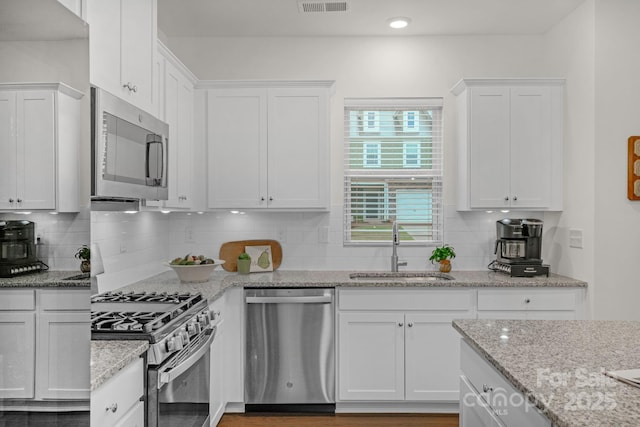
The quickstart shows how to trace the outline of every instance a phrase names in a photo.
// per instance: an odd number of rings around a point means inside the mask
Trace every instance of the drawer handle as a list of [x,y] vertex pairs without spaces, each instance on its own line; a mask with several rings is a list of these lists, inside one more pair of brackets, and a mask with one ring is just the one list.
[[524,302],[527,304],[529,304],[531,302],[530,298],[525,298]]
[[400,327],[402,327],[404,325],[403,322],[399,322],[398,325]]
[[112,411],[110,412],[115,413],[117,411],[118,407],[117,403],[114,403],[109,406],[106,407],[106,412]]
[[507,195],[504,199],[505,201],[509,201],[509,197]]
[[488,386],[490,385],[484,384],[483,385],[483,391],[484,393],[491,392],[493,391],[493,387]]
[[409,322],[408,325],[408,327],[413,327],[413,322]]

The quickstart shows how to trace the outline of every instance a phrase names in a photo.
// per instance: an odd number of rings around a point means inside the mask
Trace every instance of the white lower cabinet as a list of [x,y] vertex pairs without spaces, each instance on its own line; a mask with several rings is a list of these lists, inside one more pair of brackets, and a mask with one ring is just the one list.
[[226,397],[224,392],[225,388],[224,379],[225,366],[224,362],[225,350],[225,324],[224,317],[226,313],[225,301],[225,297],[223,296],[213,302],[209,307],[214,316],[216,328],[215,338],[211,345],[210,362],[210,417],[211,425],[217,425],[224,413],[226,405]]
[[550,427],[551,423],[526,397],[512,386],[501,374],[463,340],[460,340],[460,365],[462,373],[460,381],[461,385],[460,408],[460,427],[492,426],[521,427]]
[[459,395],[458,335],[451,326],[452,319],[475,318],[474,290],[398,289],[338,289],[338,393],[340,401],[411,401],[456,402]]
[[138,358],[120,371],[91,393],[91,426],[110,427],[144,427],[144,413],[143,392],[144,373],[143,360]]
[[3,362],[0,377],[0,398],[13,399],[24,399],[36,406],[39,402],[51,400],[79,401],[82,405],[89,399],[90,387],[89,363],[90,357],[89,302],[90,290],[66,289],[35,289],[2,290],[0,294],[0,337],[0,358]]
[[555,320],[574,320],[584,318],[584,306],[585,290],[580,288],[515,288],[510,289],[500,288],[492,289],[478,289],[478,318],[503,319]]

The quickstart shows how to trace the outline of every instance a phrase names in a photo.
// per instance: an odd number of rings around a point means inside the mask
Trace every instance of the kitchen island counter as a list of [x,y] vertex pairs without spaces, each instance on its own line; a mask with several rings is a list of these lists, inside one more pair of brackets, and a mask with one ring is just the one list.
[[514,288],[518,287],[587,288],[586,282],[559,275],[528,277],[511,277],[503,273],[490,271],[454,271],[450,273],[452,280],[406,281],[392,279],[387,277],[355,280],[350,278],[351,271],[297,271],[279,270],[274,272],[264,273],[240,274],[221,271],[215,271],[208,282],[200,283],[180,283],[174,271],[167,271],[117,290],[127,292],[133,291],[162,292],[200,292],[211,302],[223,294],[225,289],[232,287],[382,287],[465,288]]
[[91,340],[91,360],[90,364],[91,386],[91,391],[94,391],[122,369],[127,366],[146,352],[149,347],[149,342],[141,340]]
[[553,320],[454,320],[453,326],[473,349],[502,375],[556,426],[640,426],[640,389],[606,377],[602,371],[640,368],[640,322],[623,321]]
[[90,280],[88,277],[80,280],[64,280],[67,278],[80,275],[81,273],[77,271],[46,271],[38,273],[20,275],[9,278],[0,278],[0,288],[42,288],[49,287],[72,288],[90,288]]

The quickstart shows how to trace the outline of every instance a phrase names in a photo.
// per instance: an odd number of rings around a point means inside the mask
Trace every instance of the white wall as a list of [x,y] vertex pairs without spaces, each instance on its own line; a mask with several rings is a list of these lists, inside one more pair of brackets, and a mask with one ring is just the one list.
[[595,220],[596,226],[594,243],[595,253],[594,257],[596,290],[595,297],[595,317],[605,319],[629,319],[640,320],[640,311],[636,303],[640,300],[640,276],[637,271],[640,258],[640,203],[627,200],[626,196],[627,140],[629,136],[640,135],[640,76],[638,72],[640,66],[638,20],[640,16],[640,3],[636,0],[595,0],[595,187]]
[[[549,257],[556,266],[558,273],[587,281],[590,285],[588,289],[591,306],[589,312],[593,312],[593,297],[596,291],[594,255],[595,251],[595,138],[594,83],[595,79],[594,60],[594,1],[587,1],[550,31],[546,37],[547,56],[546,61],[551,74],[565,77],[564,146],[563,160],[564,170],[564,212],[544,215],[547,224],[558,224],[553,227],[547,227],[551,244]],[[569,229],[578,229],[583,231],[583,249],[569,247]]]

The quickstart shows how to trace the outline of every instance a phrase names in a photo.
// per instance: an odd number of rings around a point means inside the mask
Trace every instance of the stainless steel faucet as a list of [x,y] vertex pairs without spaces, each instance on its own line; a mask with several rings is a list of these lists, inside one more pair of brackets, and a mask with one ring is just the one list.
[[400,242],[398,231],[397,221],[394,221],[392,227],[392,247],[393,249],[391,259],[391,272],[398,272],[398,267],[407,265],[407,261],[399,261],[397,254],[397,246],[399,246]]

